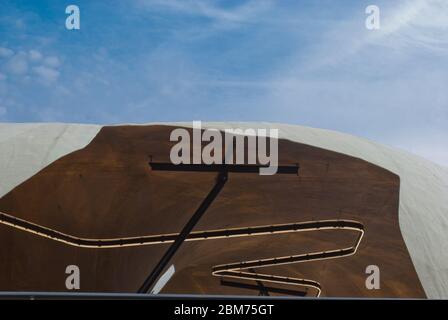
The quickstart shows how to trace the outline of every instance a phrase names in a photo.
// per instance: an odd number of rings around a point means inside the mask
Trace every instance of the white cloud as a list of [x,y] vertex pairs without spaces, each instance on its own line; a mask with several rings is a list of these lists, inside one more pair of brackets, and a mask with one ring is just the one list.
[[[372,57],[376,60],[406,59],[414,55],[429,54],[448,54],[448,0],[418,0],[384,1],[377,0],[380,9],[381,25],[380,30],[369,30],[365,28],[364,20],[367,16],[363,10],[356,12],[349,17],[333,22],[328,30],[316,36],[312,49],[307,56],[300,56],[301,61],[311,72],[321,68],[336,67],[345,63],[351,63],[350,59],[357,59],[361,56]],[[366,65],[370,64],[369,58],[365,58]],[[386,55],[382,55],[383,50],[389,50]],[[295,31],[288,29],[285,33],[290,33]],[[318,24],[318,20],[313,23]]]
[[14,53],[15,52],[10,49],[4,47],[0,47],[0,58],[7,58],[13,55]]
[[49,84],[55,81],[59,78],[60,74],[59,68],[61,64],[60,59],[56,56],[46,56],[36,49],[31,49],[27,51],[20,51],[15,54],[10,55],[13,51],[6,48],[1,48],[0,52],[3,56],[8,57],[4,65],[7,74],[0,73],[0,81],[8,80],[8,74],[14,76],[11,81],[19,80],[23,83],[28,83],[33,80],[32,74],[28,73],[30,69],[41,83],[45,84]]
[[448,1],[444,0],[409,0],[401,3],[401,5],[397,5],[390,9],[390,15],[385,12],[381,29],[376,32],[371,33],[366,44],[376,44],[385,45],[395,49],[399,48],[414,49],[425,49],[435,51],[448,51],[448,39],[447,35],[448,31]]
[[28,63],[26,54],[22,52],[20,52],[15,55],[7,62],[6,67],[8,71],[15,75],[23,75],[27,73],[28,69]]
[[223,26],[227,26],[250,21],[263,11],[267,11],[272,5],[274,1],[268,0],[254,0],[242,2],[238,5],[230,8],[224,8],[217,5],[212,1],[196,0],[140,0],[139,4],[146,8],[155,9],[163,9],[188,15],[201,16],[211,19]]
[[51,83],[55,81],[59,78],[60,72],[54,69],[44,66],[38,66],[33,68],[33,70],[40,78],[45,83]]
[[38,51],[33,49],[28,52],[29,56],[29,59],[32,61],[38,61],[42,59],[42,54]]
[[60,66],[61,63],[60,62],[59,58],[55,56],[49,56],[44,59],[44,64],[46,64],[48,66],[56,68]]

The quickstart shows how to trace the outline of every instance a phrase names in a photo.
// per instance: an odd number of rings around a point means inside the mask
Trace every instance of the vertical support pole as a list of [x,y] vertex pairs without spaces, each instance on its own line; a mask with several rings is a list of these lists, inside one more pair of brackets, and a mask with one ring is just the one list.
[[218,175],[215,185],[184,227],[178,236],[155,267],[139,289],[137,293],[148,293],[151,289],[171,259],[203,215],[222,189],[227,181],[228,177],[228,172],[223,169]]

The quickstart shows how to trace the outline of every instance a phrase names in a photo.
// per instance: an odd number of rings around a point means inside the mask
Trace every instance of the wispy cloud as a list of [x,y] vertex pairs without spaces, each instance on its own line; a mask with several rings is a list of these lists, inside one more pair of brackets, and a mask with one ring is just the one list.
[[14,55],[7,61],[6,66],[6,70],[12,74],[15,75],[25,75],[28,71],[28,60],[27,56],[25,52],[18,52],[18,53]]
[[448,2],[443,0],[415,0],[413,1],[407,1],[403,4],[396,7],[394,11],[385,22],[384,26],[375,41],[384,41],[387,45],[395,47],[404,47],[411,48],[413,47],[447,51],[448,47],[448,39],[447,35],[448,31]]
[[0,47],[0,58],[7,58],[13,55],[14,53],[13,51],[9,49],[4,47]]
[[40,78],[44,83],[49,84],[50,84],[57,80],[60,74],[59,71],[56,70],[49,67],[43,66],[38,66],[33,68],[33,70]]
[[32,50],[29,51],[29,57],[31,61],[38,61],[42,59],[42,54],[37,50],[32,49]]
[[140,0],[137,2],[146,7],[155,10],[168,10],[184,14],[206,17],[221,22],[232,22],[241,23],[250,21],[262,11],[267,10],[274,3],[269,0],[259,0],[243,1],[239,4],[230,8],[223,8],[212,1],[198,0]]
[[448,31],[448,2],[441,0],[414,0],[380,4],[382,28],[377,31],[369,31],[364,28],[364,16],[360,6],[359,15],[334,24],[322,35],[317,43],[305,49],[297,47],[296,55],[289,59],[270,79],[271,87],[264,90],[263,105],[272,106],[271,117],[276,113],[285,115],[284,119],[293,118],[298,122],[318,127],[325,127],[364,136],[385,143],[403,147],[433,160],[448,164],[445,160],[448,154],[445,141],[448,141],[448,92],[444,88],[448,82],[448,61],[447,57]]
[[[0,50],[0,57],[1,55],[0,65],[3,65],[4,72],[10,76],[12,82],[15,78],[19,80],[32,80],[33,78],[43,84],[48,85],[54,83],[59,78],[60,72],[58,69],[61,64],[60,59],[56,56],[45,56],[39,51],[35,49],[30,49],[28,52],[24,51],[17,51],[15,54],[14,50],[3,47]],[[2,73],[2,80],[6,80],[7,76]]]
[[388,57],[395,57],[399,59],[426,50],[428,54],[446,54],[448,50],[448,2],[444,0],[404,0],[391,2],[380,1],[381,29],[370,31],[363,27],[363,12],[359,9],[359,15],[339,23],[334,23],[333,27],[322,37],[322,42],[316,46],[317,51],[313,51],[311,57],[312,61],[311,65],[316,67],[339,64],[358,55],[371,56],[378,52],[378,46],[388,50]]

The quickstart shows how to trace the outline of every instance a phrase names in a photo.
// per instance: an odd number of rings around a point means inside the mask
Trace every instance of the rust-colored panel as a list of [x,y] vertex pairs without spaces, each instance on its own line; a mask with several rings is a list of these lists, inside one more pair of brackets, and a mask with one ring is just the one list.
[[[334,152],[280,139],[279,144],[279,164],[300,164],[300,175],[260,176],[256,174],[231,174],[223,191],[206,213],[194,230],[202,230],[289,223],[317,220],[336,219],[356,220],[364,224],[365,234],[355,255],[340,258],[269,267],[256,270],[261,273],[317,280],[322,286],[322,296],[365,297],[425,297],[424,293],[401,235],[398,222],[399,178],[390,172],[362,160]],[[0,199],[0,211],[34,223],[81,237],[92,238],[110,238],[179,232],[213,185],[215,178],[214,173],[158,172],[149,170],[148,160],[168,162],[170,149],[174,143],[168,140],[173,127],[163,126],[105,126],[89,145],[56,161]],[[81,268],[81,291],[124,292],[135,292],[168,247],[164,245],[103,249],[76,248],[0,224],[0,290],[65,291],[66,265],[75,264]],[[177,272],[163,289],[164,293],[247,294],[259,294],[254,290],[224,286],[211,274],[212,266],[241,261],[336,249],[350,245],[355,237],[350,232],[324,231],[201,241],[184,243],[173,259]],[[381,290],[368,290],[365,286],[367,265],[377,265],[381,272]],[[285,289],[291,286],[276,285]]]

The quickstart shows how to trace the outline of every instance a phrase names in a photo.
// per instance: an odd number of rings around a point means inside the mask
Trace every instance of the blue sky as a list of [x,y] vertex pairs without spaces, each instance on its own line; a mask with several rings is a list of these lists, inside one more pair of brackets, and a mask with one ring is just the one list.
[[[363,1],[359,0],[329,1],[276,1],[250,0],[242,1],[158,0],[97,1],[18,1],[0,0],[0,122],[52,122],[109,123],[165,121],[265,121],[297,124],[342,131],[406,149],[448,166],[448,0]],[[81,12],[81,30],[71,31],[65,29],[65,7],[70,4],[78,5]],[[370,4],[378,5],[381,11],[381,29],[372,31],[365,28],[365,7]]]

